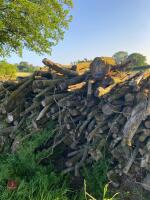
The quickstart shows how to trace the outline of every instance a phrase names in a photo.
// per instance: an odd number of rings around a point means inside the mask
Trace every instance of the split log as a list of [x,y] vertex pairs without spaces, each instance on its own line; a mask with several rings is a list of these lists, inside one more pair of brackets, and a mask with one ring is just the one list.
[[139,126],[143,120],[145,120],[148,115],[150,115],[150,94],[147,100],[147,101],[139,103],[133,110],[131,116],[125,125],[123,130],[124,136],[124,142],[128,144],[130,147],[132,143],[133,142],[131,142]]

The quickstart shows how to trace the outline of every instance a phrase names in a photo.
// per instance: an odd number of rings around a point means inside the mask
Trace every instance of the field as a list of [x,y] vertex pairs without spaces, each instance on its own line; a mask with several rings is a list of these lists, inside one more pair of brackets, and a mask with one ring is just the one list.
[[17,72],[15,76],[6,75],[4,76],[0,76],[0,81],[7,81],[12,80],[10,81],[15,81],[17,77],[27,77],[32,74],[28,72]]
[[26,77],[32,74],[28,72],[17,72],[16,76],[19,77]]

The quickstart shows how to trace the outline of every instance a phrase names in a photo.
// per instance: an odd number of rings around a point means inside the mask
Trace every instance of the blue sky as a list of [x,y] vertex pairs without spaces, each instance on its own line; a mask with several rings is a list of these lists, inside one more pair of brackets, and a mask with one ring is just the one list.
[[37,65],[42,65],[42,59],[46,57],[59,63],[66,64],[79,59],[86,58],[92,59],[97,56],[111,56],[115,52],[122,50],[127,51],[130,53],[135,52],[139,52],[147,56],[149,63],[150,61],[150,0],[74,0],[74,7],[72,11],[73,20],[70,24],[70,28],[66,32],[63,41],[60,41],[58,45],[54,47],[51,55],[44,55],[40,56],[34,53],[24,50],[23,56],[24,57],[20,58],[16,55],[12,54],[7,60],[12,63],[16,63],[22,61],[27,61],[30,63]]

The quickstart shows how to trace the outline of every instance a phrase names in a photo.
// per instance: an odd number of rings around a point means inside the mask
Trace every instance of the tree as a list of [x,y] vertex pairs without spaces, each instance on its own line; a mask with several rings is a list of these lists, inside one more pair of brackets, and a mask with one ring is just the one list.
[[22,62],[24,61],[20,62],[21,63],[17,64],[18,71],[22,72],[26,71],[27,66],[29,65],[28,62]]
[[147,65],[147,64],[146,60],[147,61],[146,56],[141,55],[143,54],[138,53],[133,53],[128,56],[127,60],[130,60],[131,62],[130,67],[138,66],[142,66]]
[[17,71],[17,67],[15,65],[7,63],[6,61],[1,61],[0,64],[0,76],[5,76],[5,75],[13,77],[16,75]]
[[51,53],[51,47],[57,44],[60,39],[63,39],[64,34],[64,30],[68,28],[68,25],[72,18],[69,13],[73,5],[72,0],[0,0],[0,56],[8,55],[13,51],[21,56],[23,47],[28,49],[37,53]]
[[38,66],[33,66],[33,65],[28,63],[28,62],[23,61],[18,64],[16,64],[18,71],[23,72],[33,72],[40,69],[40,67]]
[[125,62],[128,56],[128,53],[124,51],[120,51],[116,53],[113,55],[113,57],[115,60],[117,64],[121,64],[121,63]]

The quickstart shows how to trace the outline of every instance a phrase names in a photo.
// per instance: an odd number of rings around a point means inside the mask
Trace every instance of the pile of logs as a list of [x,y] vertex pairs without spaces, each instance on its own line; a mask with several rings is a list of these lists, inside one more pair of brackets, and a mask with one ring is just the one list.
[[[44,128],[48,122],[52,120],[56,122],[56,127],[54,137],[49,139],[35,149],[35,152],[42,151],[46,149],[54,150],[62,144],[65,146],[62,156],[64,158],[63,169],[63,173],[74,172],[76,177],[80,175],[80,169],[84,164],[89,165],[102,159],[104,147],[111,154],[110,161],[111,169],[108,173],[108,178],[115,187],[119,186],[121,177],[128,176],[145,188],[150,191],[150,78],[149,74],[141,73],[133,74],[129,76],[121,83],[114,83],[112,79],[109,75],[110,69],[106,70],[102,77],[98,79],[94,79],[89,71],[79,76],[75,70],[60,67],[44,58],[43,63],[49,67],[49,71],[37,71],[32,76],[21,79],[16,82],[8,82],[1,83],[0,88],[0,151],[4,151],[7,143],[11,144],[11,150],[13,153],[24,139],[31,136],[34,132]],[[101,95],[100,85],[107,88],[112,87],[108,93]],[[18,134],[21,134],[19,141]]]

